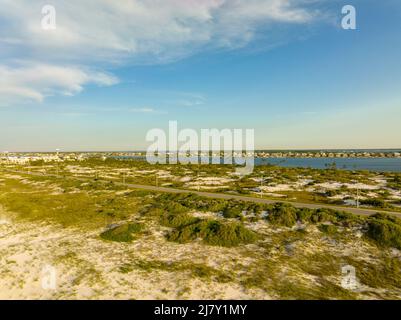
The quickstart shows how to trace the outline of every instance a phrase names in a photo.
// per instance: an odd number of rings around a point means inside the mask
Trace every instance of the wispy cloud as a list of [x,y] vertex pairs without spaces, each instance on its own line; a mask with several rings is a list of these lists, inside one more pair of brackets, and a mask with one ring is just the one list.
[[[243,47],[256,38],[257,32],[275,24],[306,24],[320,14],[305,7],[308,1],[274,0],[125,0],[118,1],[102,0],[71,1],[55,0],[51,2],[57,13],[57,30],[46,31],[41,28],[41,2],[33,2],[29,0],[0,0],[0,22],[0,60],[9,61],[15,59],[32,62],[29,67],[14,68],[5,62],[0,68],[2,79],[6,76],[0,85],[0,92],[9,98],[15,97],[33,101],[42,101],[46,96],[56,94],[78,94],[87,84],[110,85],[117,83],[117,78],[103,72],[93,72],[93,66],[105,68],[130,64],[151,64],[164,63],[183,58],[203,50],[217,49],[231,49]],[[201,100],[181,100],[182,105],[199,105]]]
[[173,60],[193,53],[207,47],[233,48],[244,46],[252,40],[259,27],[275,23],[293,23],[300,24],[308,22],[316,16],[317,12],[305,8],[306,1],[297,2],[290,0],[125,0],[118,1],[100,0],[72,1],[53,0],[57,15],[57,30],[48,31],[42,30],[40,22],[40,3],[33,4],[31,0],[0,0],[0,19],[6,22],[0,32],[0,38],[13,39],[9,44],[11,49],[13,42],[23,41],[23,46],[35,50],[26,52],[51,53],[54,58],[121,62],[126,59],[140,61],[156,62]]
[[162,102],[170,106],[187,107],[192,107],[204,105],[206,103],[207,99],[205,95],[199,93],[174,91],[165,90],[163,91],[157,91],[157,94],[162,95],[166,97],[167,95],[168,99],[164,101]]
[[144,107],[146,108],[133,108],[128,110],[131,112],[136,113],[153,114],[166,114],[166,112],[158,110],[156,110],[152,108]]
[[197,94],[184,94],[182,99],[180,99],[176,101],[177,105],[185,107],[190,107],[199,106],[205,104],[206,100],[206,99],[203,95]]
[[102,86],[109,86],[118,83],[118,79],[111,75],[101,72],[81,67],[69,66],[68,67],[38,63],[25,63],[10,67],[0,64],[0,93],[2,97],[1,104],[7,104],[13,102],[21,102],[29,101],[42,102],[46,96],[61,95],[74,95],[82,91],[84,86],[90,84],[94,84]]
[[177,103],[177,105],[187,107],[198,106],[204,104],[204,102],[199,100],[178,100]]
[[92,115],[90,113],[74,112],[64,112],[66,113],[61,113],[62,116],[69,117],[80,117]]

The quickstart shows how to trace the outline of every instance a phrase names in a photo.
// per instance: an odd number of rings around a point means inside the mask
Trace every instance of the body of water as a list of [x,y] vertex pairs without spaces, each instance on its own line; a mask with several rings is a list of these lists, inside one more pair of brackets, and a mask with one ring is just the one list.
[[[276,165],[284,167],[297,167],[321,169],[325,169],[335,163],[336,168],[347,170],[365,170],[383,172],[401,172],[401,158],[255,158],[255,165]],[[130,159],[145,160],[145,156],[120,156],[113,158],[122,159]]]
[[262,165],[271,164],[286,167],[298,167],[322,169],[326,168],[334,163],[338,169],[353,170],[364,170],[386,172],[401,172],[401,158],[257,158],[255,161],[255,165]]

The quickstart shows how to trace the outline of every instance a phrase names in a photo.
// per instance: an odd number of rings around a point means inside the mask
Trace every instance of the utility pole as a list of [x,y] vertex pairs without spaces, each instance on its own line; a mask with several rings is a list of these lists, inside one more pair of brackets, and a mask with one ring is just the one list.
[[260,192],[260,198],[262,198],[262,190],[264,178],[263,175],[261,179]]
[[200,187],[199,172],[199,163],[198,165],[197,180],[197,185],[198,191],[200,191]]
[[356,203],[358,209],[359,207],[359,189],[357,186],[357,200]]
[[58,162],[59,158],[59,153],[60,149],[56,149],[56,154],[58,159],[55,161],[57,162],[56,169],[57,173],[56,174],[58,179],[59,175],[59,160]]

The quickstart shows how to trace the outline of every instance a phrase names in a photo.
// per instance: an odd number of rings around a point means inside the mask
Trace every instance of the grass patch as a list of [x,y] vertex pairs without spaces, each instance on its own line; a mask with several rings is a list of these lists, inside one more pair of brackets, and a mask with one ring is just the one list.
[[297,219],[297,212],[296,208],[291,205],[284,203],[278,203],[276,204],[275,204],[268,210],[269,214],[267,217],[268,221],[273,224],[282,226],[291,227],[296,223]]
[[393,247],[401,250],[401,220],[395,217],[385,214],[377,214],[372,216],[368,220],[368,232],[366,233],[367,237],[373,240],[378,245],[382,247]]
[[368,262],[355,259],[356,258],[347,257],[348,261],[347,262],[348,264],[353,266],[356,270],[356,275],[359,281],[363,284],[368,286],[372,288],[381,289],[392,289],[399,290],[401,287],[401,262],[399,258],[395,258],[384,255],[374,263],[368,263]]
[[[31,221],[45,221],[60,224],[64,227],[73,227],[83,229],[94,229],[98,228],[127,219],[138,210],[141,199],[137,198],[127,200],[126,197],[116,195],[106,191],[101,190],[97,191],[86,191],[79,189],[75,192],[54,192],[54,188],[60,186],[51,179],[48,181],[42,177],[34,177],[34,179],[25,180],[25,183],[15,179],[6,179],[5,184],[0,193],[0,204],[4,206],[7,210],[16,214],[16,218]],[[39,178],[42,183],[38,185]]]
[[163,226],[175,228],[182,227],[193,224],[199,222],[200,219],[196,218],[193,217],[185,213],[163,213],[160,219],[160,222]]
[[336,226],[332,225],[324,224],[322,224],[318,226],[318,229],[323,233],[329,235],[333,235],[337,234],[338,230]]
[[227,247],[232,247],[244,244],[254,243],[258,238],[256,233],[246,228],[240,223],[225,223],[215,220],[203,220],[174,230],[167,236],[168,240],[183,243],[187,243],[199,238],[203,240],[206,244]]
[[100,237],[105,240],[109,241],[122,242],[130,242],[135,239],[134,234],[138,234],[142,232],[143,230],[143,225],[138,223],[127,223],[122,225],[121,225],[108,230],[102,233],[101,233]]
[[192,276],[199,278],[208,280],[212,280],[223,283],[226,283],[234,280],[232,276],[228,273],[211,267],[206,265],[202,264],[187,262],[170,262],[155,260],[137,260],[131,264],[124,264],[118,268],[121,273],[129,273],[136,269],[149,273],[154,271],[179,272],[185,272]]

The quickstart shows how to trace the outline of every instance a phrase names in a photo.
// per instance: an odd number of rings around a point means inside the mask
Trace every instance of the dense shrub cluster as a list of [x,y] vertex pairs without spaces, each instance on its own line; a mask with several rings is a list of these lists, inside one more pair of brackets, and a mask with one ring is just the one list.
[[164,212],[161,216],[160,221],[163,226],[175,228],[190,225],[200,221],[198,218],[191,217],[191,216],[185,213],[179,213],[168,211],[170,212]]
[[179,204],[180,212],[184,207],[184,211],[197,210],[205,212],[221,212],[226,218],[236,218],[240,216],[242,212],[260,213],[265,209],[266,205],[250,202],[244,202],[236,200],[212,199],[206,198],[193,194],[187,193],[189,194],[163,194],[158,196],[156,204],[166,210],[178,211],[175,208],[170,208],[171,204],[174,203]]
[[397,173],[399,174],[393,174],[393,176],[390,181],[389,180],[388,187],[389,187],[396,190],[400,190],[401,188],[401,174]]
[[337,233],[337,227],[333,225],[325,224],[321,224],[318,228],[320,231],[324,233],[329,235],[333,235]]
[[361,221],[360,217],[344,212],[323,208],[319,209],[297,208],[287,203],[277,203],[273,205],[239,201],[235,200],[211,199],[192,194],[164,194],[157,197],[156,206],[163,213],[162,224],[167,226],[174,227],[182,224],[180,220],[187,220],[188,224],[193,222],[190,217],[182,214],[195,210],[201,211],[220,212],[226,218],[242,218],[244,212],[253,214],[260,218],[262,212],[267,213],[266,220],[275,225],[291,227],[298,221],[305,223],[315,223],[330,222],[344,225],[348,225]]
[[270,207],[268,211],[269,215],[268,216],[268,221],[274,224],[289,227],[293,226],[296,223],[297,219],[297,209],[294,207],[288,204],[282,203],[277,203]]
[[371,199],[365,199],[360,201],[360,204],[363,205],[371,206],[379,208],[385,208],[389,206],[383,199],[375,198]]
[[143,229],[143,225],[138,223],[128,223],[121,225],[110,229],[102,233],[101,233],[100,237],[105,240],[120,242],[131,242],[134,238],[133,234],[138,233],[140,233]]
[[213,199],[208,199],[192,194],[161,194],[155,201],[154,207],[150,208],[149,213],[159,216],[160,222],[164,226],[174,228],[167,236],[167,240],[185,243],[198,239],[202,239],[206,243],[212,245],[230,247],[254,242],[257,238],[256,233],[247,229],[240,222],[221,222],[216,220],[195,218],[190,215],[189,211],[193,210],[217,212],[222,212],[223,216],[227,218],[238,218],[246,207],[249,211],[249,206],[244,206],[242,202]]
[[385,214],[379,213],[372,216],[368,218],[368,229],[367,236],[373,240],[379,245],[385,247],[393,247],[401,250],[401,220],[395,217]]
[[305,223],[315,223],[330,222],[345,225],[349,225],[360,221],[360,217],[348,213],[325,208],[318,209],[296,208],[289,204],[285,203],[277,203],[265,209],[268,213],[267,220],[271,223],[277,225],[289,227],[293,226],[298,221]]
[[262,204],[232,200],[210,199],[191,194],[163,194],[158,197],[152,210],[159,216],[162,225],[175,228],[168,236],[170,240],[183,243],[200,238],[205,242],[212,245],[233,246],[244,243],[251,243],[257,238],[255,233],[247,229],[239,222],[224,223],[214,220],[206,220],[192,217],[188,212],[196,210],[201,211],[220,212],[226,218],[236,218],[243,221],[243,212],[255,214],[251,218],[256,219],[262,218],[261,212],[265,213],[264,217],[270,224],[287,227],[293,227],[297,222],[319,224],[319,230],[327,234],[336,234],[338,226],[348,227],[359,225],[368,225],[367,236],[381,246],[401,248],[401,220],[392,216],[381,214],[377,214],[369,218],[365,218],[345,212],[324,208],[317,209],[297,208],[288,203]]
[[206,243],[212,245],[228,247],[239,246],[237,245],[251,243],[257,240],[257,235],[253,231],[249,230],[239,223],[225,223],[215,220],[202,220],[195,223],[179,228],[177,228],[168,235],[169,240],[181,243],[186,243],[197,239],[201,239]]

